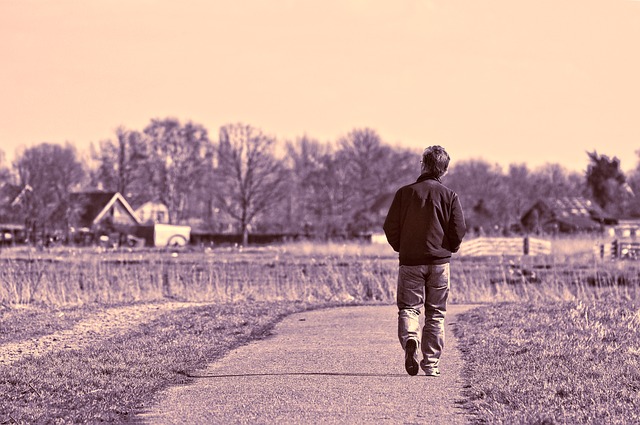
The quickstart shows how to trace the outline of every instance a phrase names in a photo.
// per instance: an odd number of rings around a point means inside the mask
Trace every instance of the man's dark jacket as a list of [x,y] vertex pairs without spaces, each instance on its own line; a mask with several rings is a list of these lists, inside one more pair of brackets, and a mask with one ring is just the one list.
[[458,251],[466,230],[463,212],[460,202],[456,193],[442,184],[438,179],[423,173],[415,183],[400,188],[396,193],[383,226],[388,242],[399,255],[400,265],[432,265],[449,263],[452,253]]

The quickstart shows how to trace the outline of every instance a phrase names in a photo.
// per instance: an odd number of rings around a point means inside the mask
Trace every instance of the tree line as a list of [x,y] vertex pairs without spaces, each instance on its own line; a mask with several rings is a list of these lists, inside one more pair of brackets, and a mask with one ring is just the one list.
[[[21,152],[11,166],[4,165],[0,154],[0,181],[31,188],[20,208],[24,217],[49,229],[64,229],[68,224],[58,212],[69,207],[70,194],[77,191],[98,190],[122,193],[133,206],[153,200],[167,205],[170,224],[192,224],[202,231],[217,233],[231,231],[242,233],[245,244],[250,232],[291,234],[323,239],[347,237],[380,230],[390,198],[399,187],[415,180],[420,171],[420,150],[411,150],[388,144],[371,128],[354,129],[334,142],[321,142],[309,136],[282,142],[251,125],[236,123],[222,126],[215,141],[202,124],[167,118],[153,119],[142,131],[118,127],[113,138],[91,146],[89,153],[80,154],[72,144],[40,143]],[[478,232],[503,233],[518,231],[519,218],[537,199],[583,196],[593,199],[613,217],[640,217],[640,203],[632,193],[640,191],[640,166],[626,177],[617,158],[588,151],[589,164],[585,174],[569,171],[559,164],[549,164],[533,170],[524,164],[512,164],[506,169],[482,159],[453,160],[449,173],[442,181],[459,194],[470,230]]]

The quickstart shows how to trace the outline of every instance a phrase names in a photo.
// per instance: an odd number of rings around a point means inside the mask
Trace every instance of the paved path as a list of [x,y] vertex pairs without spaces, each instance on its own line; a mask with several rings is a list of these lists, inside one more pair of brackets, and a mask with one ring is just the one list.
[[288,317],[278,324],[272,337],[243,346],[201,371],[193,384],[171,388],[164,393],[160,404],[137,418],[145,424],[282,424],[323,423],[464,424],[469,420],[456,402],[461,400],[462,381],[460,375],[462,362],[451,327],[457,314],[472,306],[449,305],[447,324],[447,345],[441,361],[441,376],[437,378],[422,375],[408,376],[404,369],[404,356],[396,337],[396,306],[370,306],[337,308],[300,313]]

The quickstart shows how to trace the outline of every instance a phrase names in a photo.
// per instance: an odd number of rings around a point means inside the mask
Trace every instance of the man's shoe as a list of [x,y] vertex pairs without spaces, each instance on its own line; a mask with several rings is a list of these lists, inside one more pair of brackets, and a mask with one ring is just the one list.
[[426,376],[434,377],[438,377],[440,376],[440,372],[438,368],[437,367],[435,368],[431,368],[425,369],[425,372]]
[[405,350],[405,368],[408,374],[412,376],[417,375],[419,371],[418,352],[418,345],[416,339],[408,339],[406,343]]

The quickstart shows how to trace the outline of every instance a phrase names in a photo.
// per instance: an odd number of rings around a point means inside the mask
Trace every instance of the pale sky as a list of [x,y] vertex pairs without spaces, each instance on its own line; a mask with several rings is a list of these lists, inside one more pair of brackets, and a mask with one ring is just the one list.
[[526,163],[532,168],[548,162],[559,163],[571,170],[582,171],[588,166],[587,150],[620,158],[624,171],[636,168],[640,146],[640,1],[624,0],[111,0],[0,0],[0,147],[11,160],[19,149],[43,142],[72,143],[82,152],[103,139],[112,138],[118,125],[141,131],[152,118],[174,117],[203,124],[216,141],[220,125],[242,121],[282,140],[291,140],[304,134],[331,143],[355,128],[375,128],[385,142],[421,151],[426,145],[442,144],[455,160],[481,158],[497,164]]

